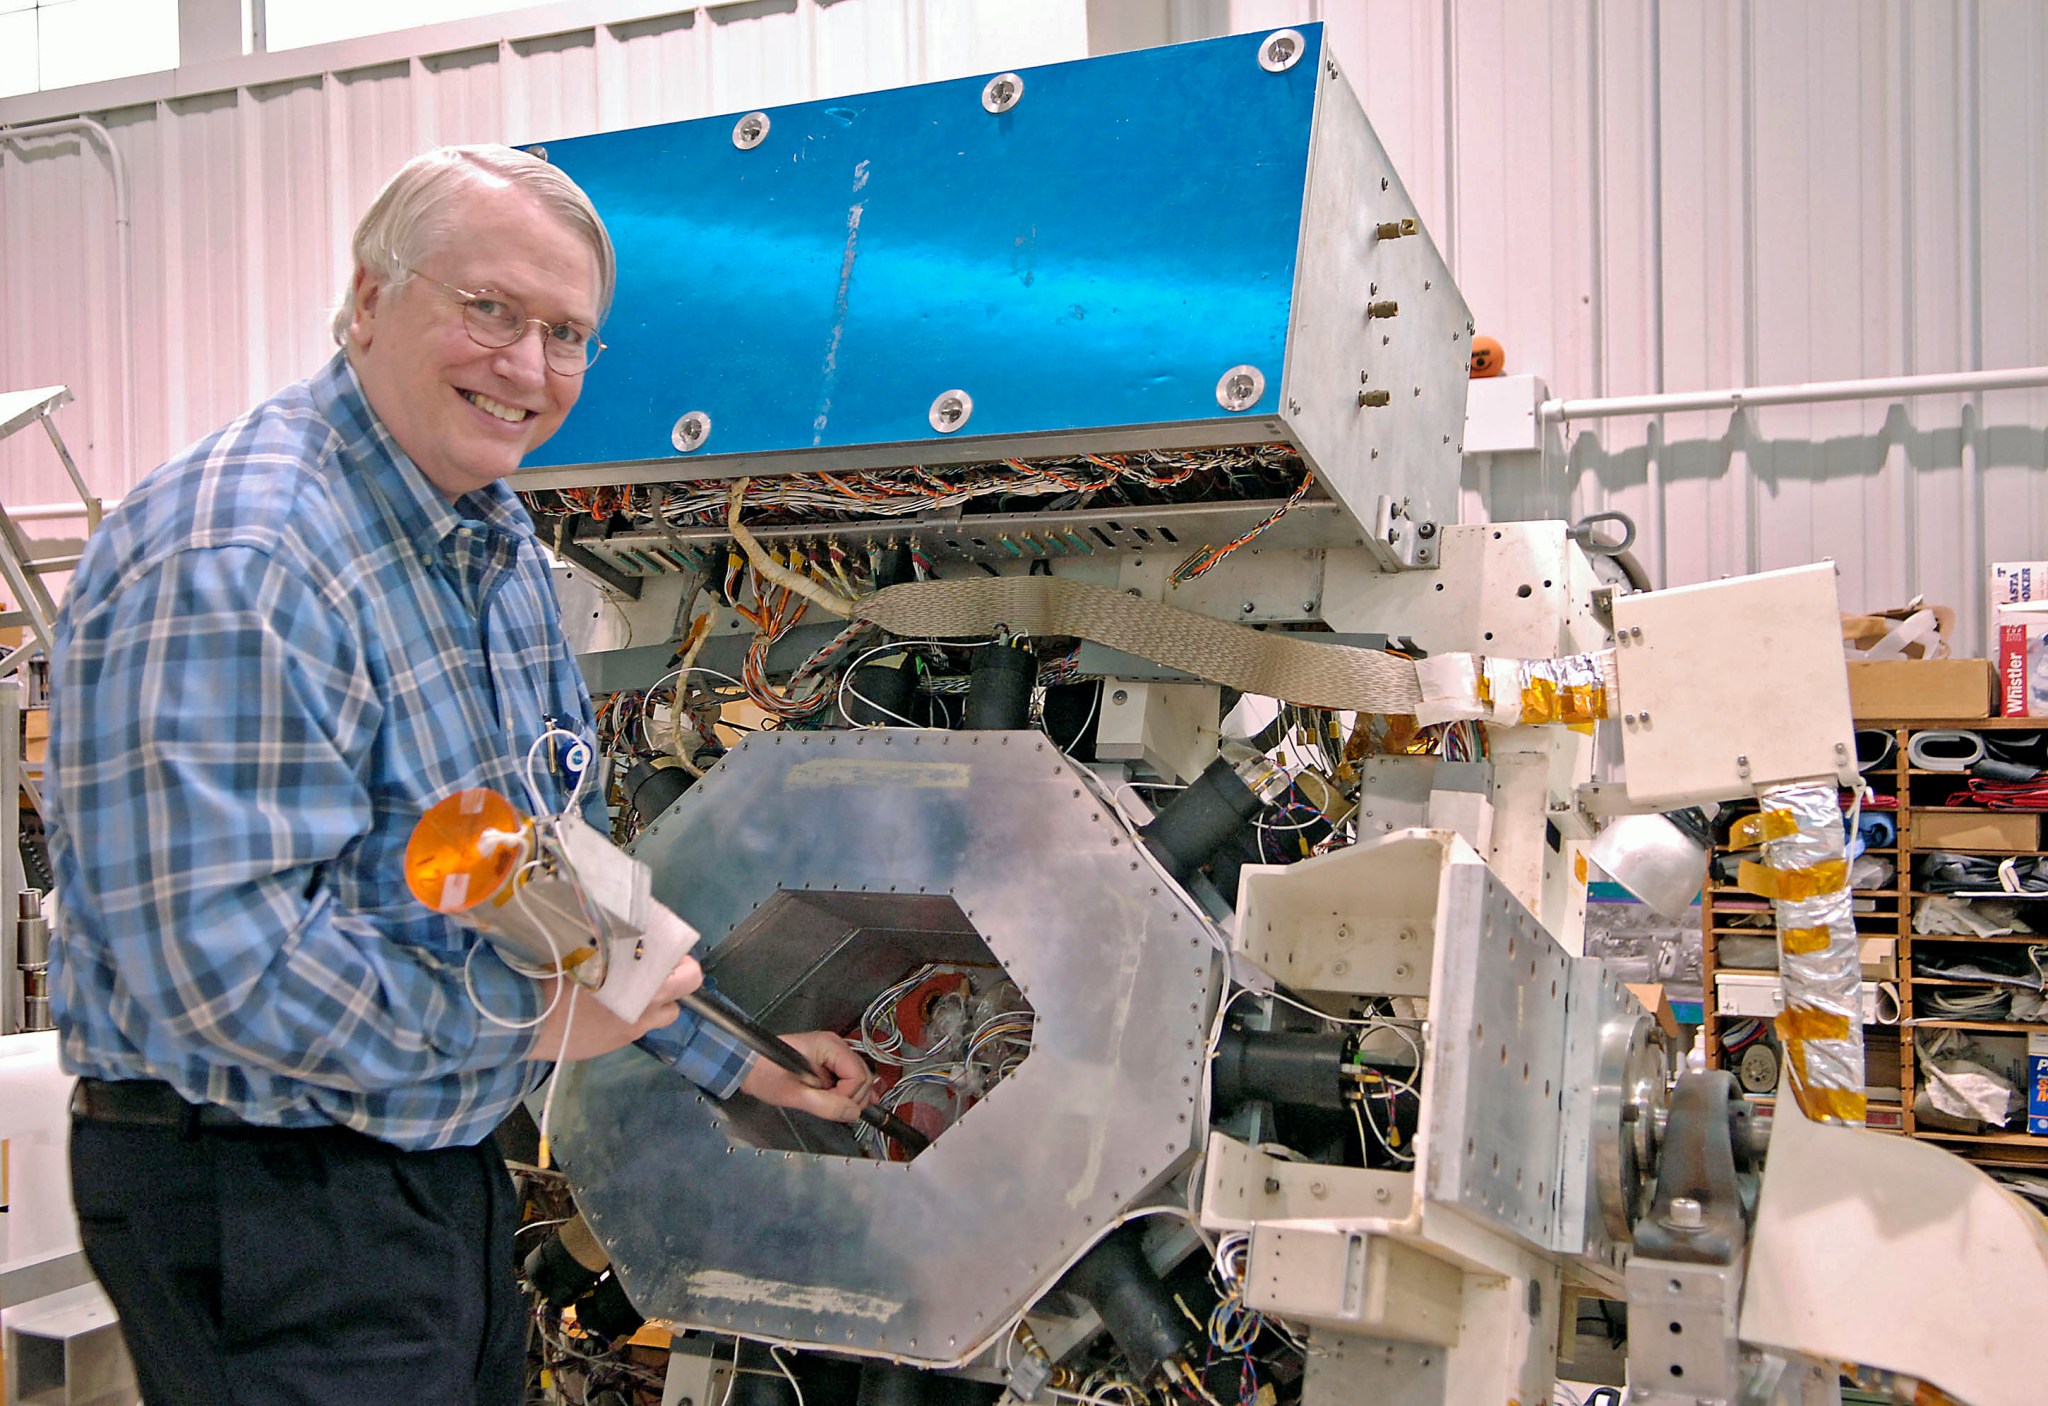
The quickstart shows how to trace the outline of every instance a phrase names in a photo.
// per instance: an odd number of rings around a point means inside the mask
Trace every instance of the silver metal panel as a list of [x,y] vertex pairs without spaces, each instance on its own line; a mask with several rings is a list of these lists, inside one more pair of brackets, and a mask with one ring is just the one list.
[[1737,1266],[1692,1264],[1638,1258],[1630,1263],[1625,1277],[1630,1315],[1629,1368],[1632,1401],[1644,1406],[1725,1406],[1740,1399],[1744,1386],[1737,1326],[1743,1274]]
[[[1368,531],[1370,545],[1386,565],[1430,566],[1436,561],[1433,541],[1417,536],[1416,524],[1457,521],[1470,315],[1434,242],[1425,231],[1383,240],[1379,225],[1417,219],[1418,212],[1335,60],[1326,56],[1318,95],[1280,413],[1324,484]],[[1404,511],[1406,520],[1383,524],[1383,500]],[[1368,309],[1386,303],[1399,309],[1393,316],[1372,316]],[[1361,403],[1384,390],[1385,405]]]
[[1314,1406],[1451,1406],[1447,1398],[1449,1350],[1430,1345],[1388,1341],[1318,1331],[1313,1333],[1303,1386],[1303,1401]]
[[1642,1007],[1608,966],[1597,959],[1577,958],[1572,961],[1565,1067],[1560,1178],[1563,1194],[1559,1207],[1557,1232],[1552,1248],[1577,1257],[1596,1274],[1611,1275],[1627,1264],[1628,1247],[1614,1238],[1605,1227],[1599,1203],[1601,1170],[1596,1165],[1593,1129],[1597,1106],[1613,1102],[1618,1116],[1619,1087],[1608,1100],[1602,1098],[1603,1033],[1612,1023],[1642,1015]]
[[1521,1240],[1547,1250],[1553,1244],[1561,1202],[1560,1157],[1565,1048],[1572,960],[1484,866],[1470,862],[1448,868],[1432,992],[1431,1057],[1424,1174],[1426,1197],[1491,1222]]
[[781,893],[810,895],[783,905],[806,912],[854,903],[951,899],[1039,1013],[1030,1058],[910,1164],[756,1149],[730,1136],[720,1109],[660,1063],[635,1050],[565,1070],[553,1136],[588,1218],[641,1311],[682,1324],[944,1366],[967,1361],[1127,1207],[1184,1164],[1194,1147],[1193,1108],[1216,961],[1198,914],[1157,877],[1068,761],[1037,734],[876,732],[752,735],[641,836],[635,851],[655,869],[655,894],[701,929],[706,967],[718,968],[721,944]]

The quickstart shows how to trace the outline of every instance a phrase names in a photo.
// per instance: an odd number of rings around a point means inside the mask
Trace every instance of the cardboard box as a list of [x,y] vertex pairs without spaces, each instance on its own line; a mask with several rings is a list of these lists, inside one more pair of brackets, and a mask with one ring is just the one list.
[[1867,982],[1897,980],[1896,938],[1866,938],[1859,941],[1859,956],[1862,979]]
[[2048,1033],[2034,1032],[2027,1036],[2027,1131],[2034,1135],[2048,1135]]
[[[1716,1008],[1720,1014],[1771,1019],[1782,1009],[1781,981],[1777,974],[1751,975],[1717,972],[1715,976]],[[1863,1024],[1879,1024],[1879,1000],[1877,983],[1867,980],[1860,983],[1860,990]]]
[[2011,717],[2048,717],[2048,603],[2036,605],[2000,607],[1996,613],[1999,640],[1998,671],[2001,715]]
[[1981,659],[1851,661],[1847,664],[1852,712],[1857,719],[1977,719],[1993,716],[1996,702],[1995,679],[1992,661]]
[[1994,658],[1998,648],[1997,620],[1999,607],[2030,602],[2048,603],[2048,562],[1997,562],[1990,566],[1989,607],[1985,616],[1990,636],[1989,647]]
[[1912,846],[1919,849],[1936,848],[2033,850],[2039,848],[2040,826],[2038,815],[2021,813],[1977,814],[1915,810],[1910,819]]
[[1647,1011],[1653,1015],[1664,1032],[1675,1039],[1680,1035],[1679,1024],[1663,983],[1627,984],[1627,988],[1639,1001]]
[[1880,647],[1895,631],[1900,633],[1900,643],[1880,655],[1916,660],[1947,657],[1952,652],[1948,643],[1955,638],[1955,611],[1949,606],[1926,606],[1918,596],[1906,605],[1866,615],[1843,615],[1841,627],[1845,648],[1854,659]]

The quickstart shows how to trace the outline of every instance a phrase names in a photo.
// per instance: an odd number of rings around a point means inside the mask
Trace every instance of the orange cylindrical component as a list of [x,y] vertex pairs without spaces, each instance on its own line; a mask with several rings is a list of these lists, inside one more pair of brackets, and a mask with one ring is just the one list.
[[444,914],[462,913],[500,894],[529,855],[528,822],[504,796],[489,788],[471,788],[456,792],[428,809],[416,825],[405,852],[405,873],[410,890],[419,903]]

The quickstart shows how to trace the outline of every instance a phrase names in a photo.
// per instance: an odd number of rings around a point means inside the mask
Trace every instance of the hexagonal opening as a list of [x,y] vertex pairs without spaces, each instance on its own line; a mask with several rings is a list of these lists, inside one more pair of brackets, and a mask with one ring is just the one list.
[[[777,1034],[822,1029],[845,1035],[877,1069],[883,1103],[935,1143],[1029,1056],[1035,1011],[965,913],[949,895],[783,890],[759,907],[704,959],[707,981]],[[909,1161],[915,1155],[863,1124],[852,1128],[736,1096],[720,1110],[725,1131],[737,1147]]]

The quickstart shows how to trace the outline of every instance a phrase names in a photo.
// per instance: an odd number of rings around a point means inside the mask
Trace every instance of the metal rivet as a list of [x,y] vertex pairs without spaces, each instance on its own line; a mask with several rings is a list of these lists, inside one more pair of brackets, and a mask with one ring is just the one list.
[[751,150],[760,145],[767,135],[771,126],[770,118],[764,111],[755,111],[742,116],[736,123],[731,136],[736,149]]
[[678,418],[672,430],[671,443],[678,452],[687,453],[700,448],[708,439],[712,424],[710,416],[703,411],[691,411]]
[[1256,602],[1249,600],[1241,602],[1240,612],[1248,615],[1255,612],[1256,608]]
[[541,145],[537,145],[526,148],[529,154],[543,161],[548,160],[548,152],[546,147]]
[[1282,72],[1296,65],[1306,48],[1306,41],[1299,31],[1290,28],[1277,31],[1268,37],[1260,47],[1259,65],[1268,72]]
[[1114,705],[1122,705],[1128,702],[1129,698],[1128,691],[1121,689],[1112,691],[1110,702]]
[[963,427],[971,417],[973,410],[972,397],[965,390],[953,389],[943,393],[934,400],[927,417],[933,429],[941,433],[952,433]]
[[1248,410],[1262,398],[1265,387],[1263,373],[1255,366],[1243,364],[1233,367],[1224,373],[1217,384],[1216,399],[1223,408],[1234,413]]
[[1006,72],[989,79],[983,90],[981,101],[985,110],[992,114],[1001,114],[1014,108],[1020,99],[1024,90],[1024,80],[1015,72]]

